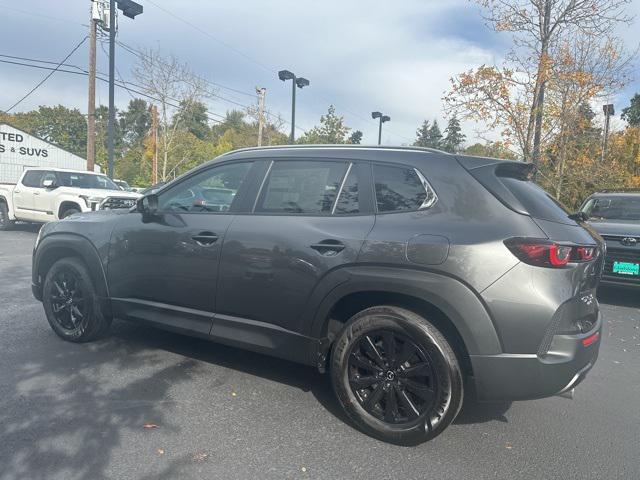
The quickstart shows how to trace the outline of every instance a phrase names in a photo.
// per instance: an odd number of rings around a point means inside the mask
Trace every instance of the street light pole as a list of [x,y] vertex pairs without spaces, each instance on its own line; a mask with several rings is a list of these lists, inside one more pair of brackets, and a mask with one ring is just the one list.
[[295,74],[292,80],[292,110],[291,125],[290,142],[292,145],[295,141],[295,120],[296,98],[296,79]]
[[108,130],[108,176],[113,179],[114,161],[114,139],[115,117],[115,49],[116,27],[116,4],[126,17],[133,19],[138,15],[143,13],[143,6],[131,0],[109,0],[109,103]]
[[310,82],[305,78],[301,77],[297,77],[293,72],[286,70],[282,70],[278,72],[278,76],[281,81],[292,80],[292,117],[291,124],[290,143],[293,144],[295,140],[295,118],[296,96],[296,87],[301,89],[306,86],[310,86]]
[[374,119],[378,118],[379,120],[378,142],[378,145],[382,145],[381,144],[382,124],[386,122],[391,120],[389,116],[385,115],[378,111],[374,111],[376,112],[372,112],[372,118]]

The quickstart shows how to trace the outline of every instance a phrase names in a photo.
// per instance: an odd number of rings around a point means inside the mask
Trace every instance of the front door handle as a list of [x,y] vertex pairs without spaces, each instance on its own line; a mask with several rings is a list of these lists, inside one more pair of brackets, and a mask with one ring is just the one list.
[[340,241],[331,239],[327,239],[315,244],[310,245],[310,247],[318,252],[322,255],[327,256],[331,256],[336,255],[345,249],[345,245]]
[[203,246],[210,246],[214,244],[218,240],[218,236],[214,233],[210,232],[202,232],[198,234],[191,237],[198,245]]

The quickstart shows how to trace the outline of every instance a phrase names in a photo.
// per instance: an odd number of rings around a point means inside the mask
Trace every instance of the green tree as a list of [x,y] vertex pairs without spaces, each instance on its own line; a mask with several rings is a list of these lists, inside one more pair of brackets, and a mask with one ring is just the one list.
[[421,147],[429,147],[430,131],[430,122],[425,119],[422,125],[416,132],[416,140],[413,145]]
[[208,137],[210,130],[208,122],[207,108],[205,104],[199,101],[190,102],[184,101],[180,103],[180,109],[177,115],[180,123],[178,127],[191,133],[199,139],[203,140]]
[[458,118],[455,115],[450,118],[447,126],[445,130],[445,136],[442,142],[442,147],[446,152],[455,153],[460,151],[462,145],[466,138],[462,131]]
[[428,147],[438,149],[442,147],[442,140],[443,136],[438,124],[437,120],[434,119],[429,130],[428,137]]
[[119,117],[120,128],[122,133],[123,141],[129,146],[137,145],[141,143],[148,133],[151,126],[151,114],[149,108],[149,104],[143,99],[138,98],[130,100],[127,110],[120,112]]
[[622,112],[621,118],[627,122],[631,126],[640,126],[640,94],[636,93],[632,98],[629,106],[623,109]]
[[298,143],[309,144],[346,144],[349,138],[348,135],[351,129],[345,125],[343,117],[336,114],[334,105],[330,105],[327,114],[320,117],[320,125],[315,126],[298,139]]
[[70,109],[61,105],[52,107],[40,106],[38,110],[22,113],[7,115],[7,121],[16,127],[30,134],[41,138],[84,158],[86,154],[87,127],[85,118],[78,109]]
[[361,144],[362,138],[363,138],[363,134],[360,130],[356,130],[350,135],[347,143],[354,144]]
[[464,149],[462,152],[467,155],[496,158],[510,160],[516,160],[517,156],[503,144],[497,141],[495,142],[487,142],[484,144],[476,143]]

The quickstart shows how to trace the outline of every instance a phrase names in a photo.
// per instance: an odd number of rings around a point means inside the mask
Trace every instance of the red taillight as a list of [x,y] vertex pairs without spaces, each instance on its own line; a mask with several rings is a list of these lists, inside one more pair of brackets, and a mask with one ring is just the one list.
[[587,347],[598,341],[599,337],[599,332],[597,332],[593,334],[581,340],[584,347]]
[[560,268],[565,266],[570,262],[583,262],[592,260],[595,256],[597,251],[595,247],[590,247],[563,245],[547,240],[541,239],[516,238],[505,241],[505,245],[522,261],[529,264],[538,266],[554,268]]
[[576,249],[576,253],[578,260],[585,261],[589,261],[593,259],[595,257],[596,249],[595,247],[577,247]]

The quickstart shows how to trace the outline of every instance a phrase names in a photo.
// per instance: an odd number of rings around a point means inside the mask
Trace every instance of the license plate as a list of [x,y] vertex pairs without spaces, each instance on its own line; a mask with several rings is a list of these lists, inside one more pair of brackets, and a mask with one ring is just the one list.
[[635,276],[640,275],[640,263],[635,263],[614,261],[613,266],[613,273],[624,275],[630,275]]

